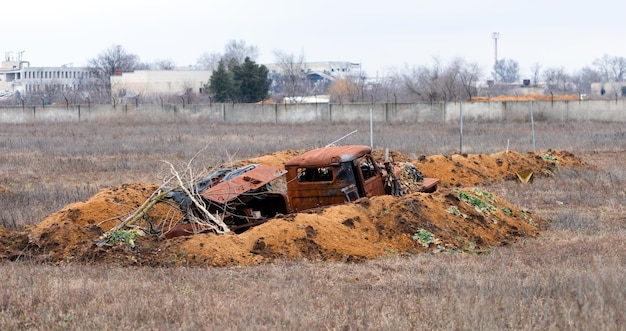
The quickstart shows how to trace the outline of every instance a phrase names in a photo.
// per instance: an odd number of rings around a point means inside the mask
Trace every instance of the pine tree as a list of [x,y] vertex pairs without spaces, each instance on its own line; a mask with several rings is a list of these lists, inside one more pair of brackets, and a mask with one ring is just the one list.
[[211,77],[209,81],[208,89],[209,93],[214,94],[214,102],[226,102],[235,101],[235,87],[233,84],[232,74],[228,71],[227,71],[223,61],[220,61],[217,69],[213,71]]
[[243,65],[233,67],[233,79],[237,88],[237,101],[244,103],[250,103],[262,101],[269,96],[270,81],[268,77],[269,70],[263,65],[258,65],[248,57],[245,58]]
[[213,71],[211,78],[207,87],[207,91],[214,95],[215,102],[229,102],[252,103],[261,101],[268,98],[271,81],[268,77],[269,70],[263,65],[258,65],[248,57],[247,57],[242,64],[230,61],[227,68],[223,61],[220,61],[217,69]]

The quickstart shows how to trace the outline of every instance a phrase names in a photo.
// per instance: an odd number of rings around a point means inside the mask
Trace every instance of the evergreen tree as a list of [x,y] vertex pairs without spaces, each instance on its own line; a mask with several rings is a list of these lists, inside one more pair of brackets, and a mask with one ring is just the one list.
[[268,69],[263,65],[258,65],[247,56],[242,65],[233,67],[233,79],[237,88],[237,98],[238,102],[247,103],[259,102],[267,98],[269,94],[270,82],[268,78]]
[[233,83],[232,74],[228,71],[227,71],[223,61],[220,61],[217,69],[213,71],[207,88],[206,89],[210,93],[214,95],[214,102],[226,102],[235,101],[235,87]]
[[210,79],[207,91],[214,95],[215,102],[229,102],[252,103],[261,101],[265,99],[269,96],[269,90],[271,82],[268,78],[269,70],[263,65],[258,65],[247,56],[243,63],[240,65],[230,61],[228,68],[225,66],[224,61],[220,61],[217,70],[214,70]]

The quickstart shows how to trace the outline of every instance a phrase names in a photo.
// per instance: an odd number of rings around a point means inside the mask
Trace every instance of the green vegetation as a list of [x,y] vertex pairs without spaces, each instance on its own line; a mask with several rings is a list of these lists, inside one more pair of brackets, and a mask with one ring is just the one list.
[[484,190],[479,188],[475,188],[474,191],[474,193],[476,196],[483,197],[489,201],[490,203],[494,203],[497,201],[493,198],[493,194]]
[[428,247],[430,243],[432,243],[434,239],[434,234],[429,231],[425,229],[421,228],[422,229],[419,229],[417,233],[416,233],[412,236],[413,240],[415,240],[423,246]]
[[555,163],[559,161],[553,156],[545,153],[541,154],[542,155],[540,156],[544,159]]
[[136,229],[124,230],[122,229],[111,232],[108,236],[108,240],[106,245],[110,246],[121,245],[125,244],[131,247],[135,247],[135,239],[139,236],[143,236],[144,234],[142,230],[135,228]]
[[474,195],[465,191],[459,190],[456,191],[460,199],[470,205],[473,205],[477,211],[484,212],[488,212],[496,210],[496,209],[493,205],[489,204],[480,198],[479,196],[484,197],[493,202],[492,194],[479,189],[475,189],[474,192],[477,195]]
[[510,209],[505,207],[501,207],[501,210],[506,214],[510,216],[512,216],[513,215],[513,211]]
[[553,176],[560,171],[560,169],[558,165],[558,159],[553,156],[546,153],[541,154],[542,159],[549,161],[553,163],[553,170],[547,169],[543,172],[549,176]]
[[463,215],[462,214],[458,208],[459,207],[454,206],[450,206],[446,211],[449,213],[453,214],[457,216]]
[[268,78],[268,69],[263,65],[258,65],[247,56],[242,64],[238,64],[232,60],[227,67],[224,61],[220,61],[218,67],[213,73],[207,86],[205,86],[205,90],[212,94],[215,102],[225,102],[252,103],[261,101],[268,98],[271,82]]

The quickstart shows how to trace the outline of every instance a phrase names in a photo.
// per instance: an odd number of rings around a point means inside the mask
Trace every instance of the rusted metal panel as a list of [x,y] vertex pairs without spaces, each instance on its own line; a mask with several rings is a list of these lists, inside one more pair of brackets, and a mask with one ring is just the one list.
[[293,158],[286,163],[285,164],[286,167],[291,166],[299,166],[303,167],[318,166],[323,166],[351,161],[361,156],[371,152],[371,148],[368,146],[354,145],[348,146],[334,146],[316,149],[307,152]]
[[346,194],[342,192],[341,187],[330,184],[325,186],[315,185],[308,187],[304,185],[299,186],[297,190],[288,192],[290,193],[290,203],[294,212],[302,211],[323,206],[339,204],[346,202]]
[[336,176],[341,166],[332,166],[332,179],[328,181],[313,181],[309,182],[303,181],[299,181],[297,175],[297,169],[301,167],[291,166],[288,167],[287,182],[288,191],[290,204],[293,211],[301,211],[318,207],[343,203],[346,200],[345,195],[341,190],[345,187],[354,182],[354,176],[352,176],[352,181],[348,182],[346,176],[339,178]]
[[421,192],[430,193],[434,192],[437,190],[437,186],[440,182],[440,179],[436,178],[424,178],[420,190]]
[[364,189],[365,193],[368,198],[385,194],[384,185],[382,177],[379,171],[376,175],[370,178],[364,182]]
[[225,204],[229,202],[244,193],[260,188],[275,179],[285,174],[286,171],[269,165],[261,164],[259,166],[236,177],[217,184],[201,192],[201,195],[206,199],[213,202],[221,204]]

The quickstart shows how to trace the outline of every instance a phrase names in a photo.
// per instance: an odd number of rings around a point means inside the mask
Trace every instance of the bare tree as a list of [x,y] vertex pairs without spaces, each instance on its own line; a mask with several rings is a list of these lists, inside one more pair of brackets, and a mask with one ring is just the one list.
[[275,50],[274,55],[280,72],[273,74],[272,80],[275,85],[273,88],[277,96],[290,97],[292,98],[298,96],[307,95],[309,91],[307,81],[307,75],[305,65],[305,58],[303,53],[297,56],[291,53],[289,54],[279,50]]
[[477,96],[477,83],[483,75],[483,71],[477,63],[466,63],[462,58],[457,58],[455,62],[457,62],[457,68],[459,72],[458,78],[465,95],[463,95],[467,100],[471,100],[473,96]]
[[170,59],[161,59],[155,61],[153,67],[157,70],[174,70],[175,66],[175,63]]
[[466,63],[462,58],[455,58],[447,65],[443,64],[438,57],[434,57],[432,66],[420,66],[415,68],[409,73],[402,76],[405,88],[408,93],[413,95],[420,101],[450,101],[470,99],[476,92],[476,84],[483,72],[478,65],[474,63]]
[[543,74],[547,85],[548,90],[552,93],[556,92],[563,94],[567,94],[568,91],[569,81],[570,78],[563,67],[552,67],[544,70]]
[[258,58],[259,52],[257,47],[252,45],[247,45],[244,40],[231,40],[226,44],[223,57],[224,63],[230,63],[234,60],[237,65],[239,65],[243,63],[246,57],[250,57],[250,60],[254,61]]
[[115,45],[100,53],[97,57],[88,60],[87,68],[91,73],[93,78],[97,80],[98,84],[102,86],[104,90],[110,94],[111,88],[111,84],[110,77],[114,75],[116,71],[127,72],[131,72],[141,65],[139,58],[137,55],[129,53],[120,45]]
[[441,62],[438,57],[434,57],[432,66],[422,66],[414,67],[410,73],[403,75],[404,85],[409,93],[417,96],[417,100],[424,101],[429,101],[431,102],[441,100],[441,77],[443,73]]
[[205,52],[196,60],[198,65],[205,70],[212,71],[216,71],[221,60],[229,70],[235,66],[242,65],[247,57],[251,59],[249,60],[255,61],[258,56],[259,52],[257,47],[252,45],[247,45],[244,40],[231,40],[224,46],[224,53],[215,52],[211,53]]
[[532,76],[533,84],[534,85],[536,86],[539,82],[539,81],[541,74],[541,65],[537,62],[530,67],[530,68]]
[[601,58],[597,59],[592,63],[597,69],[601,76],[603,82],[620,82],[624,81],[626,73],[626,58],[617,56],[610,56],[606,54]]
[[601,82],[601,74],[589,67],[584,67],[581,71],[574,75],[573,75],[571,80],[579,94],[591,94],[591,84],[597,82]]
[[258,49],[256,46],[248,45],[247,46],[244,40],[230,40],[224,47],[224,53],[216,52],[208,53],[210,52],[205,52],[198,58],[196,63],[205,70],[213,71],[217,69],[220,61],[222,61],[226,65],[239,65],[243,63],[246,57],[248,57],[252,60],[255,61],[258,56]]
[[375,98],[380,101],[380,100],[384,101],[388,103],[391,102],[395,103],[400,102],[407,100],[402,92],[403,81],[400,75],[394,73],[382,78],[383,79],[378,80],[378,89],[377,87],[378,94],[375,94]]
[[519,81],[519,64],[515,61],[511,59],[502,59],[498,60],[495,66],[495,72],[499,82],[506,83],[513,83]]
[[219,64],[219,62],[222,58],[222,54],[216,52],[212,53],[204,52],[197,60],[197,65],[201,67],[204,70],[212,71],[216,70]]

